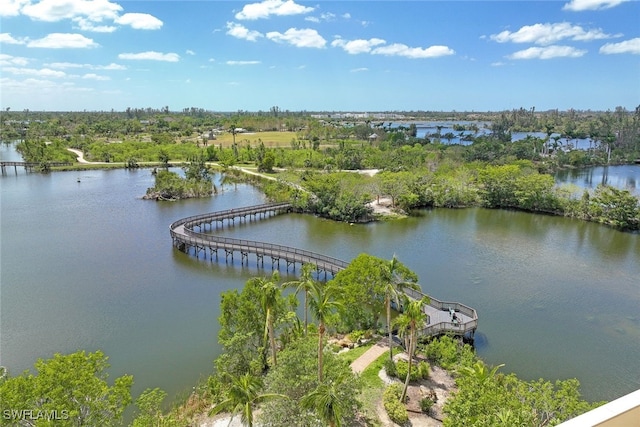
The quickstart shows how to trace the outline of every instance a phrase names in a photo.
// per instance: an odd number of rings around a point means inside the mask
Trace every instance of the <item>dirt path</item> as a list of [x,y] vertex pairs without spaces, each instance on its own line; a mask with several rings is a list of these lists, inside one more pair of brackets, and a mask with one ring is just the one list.
[[67,150],[73,153],[77,156],[77,159],[78,163],[85,164],[96,164],[103,165],[108,164],[112,164],[114,163],[100,162],[95,162],[87,161],[84,157],[84,155],[82,151],[76,149],[68,148],[67,149]]

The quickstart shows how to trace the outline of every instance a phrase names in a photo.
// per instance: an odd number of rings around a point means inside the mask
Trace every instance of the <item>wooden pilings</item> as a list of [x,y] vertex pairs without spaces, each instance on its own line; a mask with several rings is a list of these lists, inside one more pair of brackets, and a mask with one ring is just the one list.
[[[240,263],[243,267],[250,265],[250,257],[255,256],[257,268],[264,268],[264,256],[270,258],[272,270],[281,268],[281,259],[283,268],[295,270],[297,264],[303,265],[307,263],[315,265],[318,279],[323,275],[325,280],[347,267],[348,263],[339,259],[293,247],[249,240],[222,237],[213,233],[213,225],[224,227],[226,219],[227,226],[234,226],[237,220],[241,223],[271,216],[291,211],[290,203],[274,203],[214,212],[181,219],[169,225],[174,246],[183,252],[190,253],[193,247],[193,254],[199,258],[201,251],[207,259],[207,249],[209,253],[209,259],[213,262],[213,253],[219,262],[218,251],[224,250],[226,263],[234,264],[234,253],[240,253]],[[430,320],[429,324],[419,332],[422,336],[446,334],[452,334],[472,339],[477,326],[478,318],[475,310],[460,303],[440,301],[431,296],[430,303],[424,305],[424,309]],[[408,289],[406,294],[411,298],[418,300],[425,296],[420,292]],[[460,321],[454,322],[449,316],[451,310],[455,311]]]

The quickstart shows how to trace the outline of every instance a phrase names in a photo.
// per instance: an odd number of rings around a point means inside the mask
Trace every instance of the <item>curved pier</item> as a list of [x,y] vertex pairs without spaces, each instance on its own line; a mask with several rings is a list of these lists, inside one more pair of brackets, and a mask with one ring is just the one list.
[[[290,212],[292,208],[289,203],[274,203],[213,212],[180,219],[170,225],[170,233],[175,247],[188,254],[191,247],[198,258],[201,252],[212,260],[214,256],[218,261],[218,251],[224,251],[225,260],[233,259],[234,253],[240,253],[242,265],[249,263],[249,254],[255,255],[258,265],[264,267],[264,256],[271,258],[272,268],[280,268],[280,260],[286,262],[286,268],[300,264],[310,263],[315,265],[318,271],[334,275],[348,266],[348,262],[321,254],[297,248],[263,242],[223,237],[206,232],[208,227],[210,231],[214,226],[234,225],[236,221],[243,222]],[[472,339],[478,324],[478,318],[476,310],[461,303],[441,301],[430,296],[431,303],[423,308],[428,317],[427,326],[419,333],[424,336],[451,334]],[[419,291],[405,290],[410,298],[419,299],[425,295]]]

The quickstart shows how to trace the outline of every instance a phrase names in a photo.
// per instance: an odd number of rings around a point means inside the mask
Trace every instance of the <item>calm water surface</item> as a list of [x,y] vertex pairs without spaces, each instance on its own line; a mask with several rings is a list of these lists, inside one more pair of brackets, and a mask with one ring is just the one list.
[[640,165],[617,165],[615,166],[602,166],[587,168],[563,170],[556,173],[555,177],[557,182],[567,184],[572,184],[582,188],[593,189],[600,185],[608,185],[628,190],[640,198]]
[[[217,353],[219,292],[242,287],[247,278],[265,272],[256,268],[253,257],[249,266],[218,264],[188,256],[173,249],[168,230],[169,223],[184,216],[265,202],[262,194],[248,186],[226,187],[223,193],[210,199],[163,203],[139,199],[154,182],[149,170],[63,172],[46,175],[10,172],[1,178],[0,363],[16,374],[31,367],[38,357],[49,357],[54,353],[101,349],[110,357],[112,377],[126,373],[135,375],[134,395],[149,387],[162,387],[175,397],[210,372]],[[418,274],[424,291],[440,299],[461,301],[476,308],[481,316],[476,345],[479,353],[489,364],[507,363],[503,370],[530,379],[541,377],[552,379],[578,377],[585,397],[591,400],[616,398],[640,387],[640,235],[620,233],[601,226],[560,218],[514,212],[469,209],[425,211],[419,216],[400,221],[352,226],[303,215],[287,215],[222,231],[228,235],[293,245],[349,260],[364,251],[389,259],[395,254]]]

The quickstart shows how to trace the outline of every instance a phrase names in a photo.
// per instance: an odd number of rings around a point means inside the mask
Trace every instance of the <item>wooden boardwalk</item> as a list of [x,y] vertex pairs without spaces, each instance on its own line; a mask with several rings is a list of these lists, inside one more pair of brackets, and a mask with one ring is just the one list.
[[[264,256],[268,257],[271,261],[272,268],[281,268],[280,262],[286,263],[286,271],[298,264],[314,263],[319,273],[324,272],[326,278],[327,273],[334,275],[348,266],[348,262],[321,254],[293,247],[249,240],[223,237],[211,233],[215,227],[227,225],[232,227],[236,221],[245,222],[289,212],[293,209],[289,203],[274,203],[213,212],[181,219],[170,224],[170,233],[175,247],[186,253],[192,252],[197,258],[202,254],[206,258],[219,260],[219,250],[226,261],[233,260],[234,253],[240,253],[242,265],[249,264],[249,254],[254,255],[258,265],[264,268]],[[419,333],[424,336],[448,334],[472,338],[477,328],[478,318],[476,310],[461,303],[441,301],[430,296],[430,304],[423,306],[428,318],[427,326]],[[407,295],[411,298],[419,299],[426,295],[418,291],[406,290]]]
[[[34,162],[14,161],[0,161],[0,170],[2,175],[6,175],[6,168],[13,166],[15,174],[17,174],[17,169],[19,166],[25,168],[25,170],[29,171],[36,167],[40,166],[42,164]],[[73,163],[65,162],[48,162],[47,164],[50,166],[71,166]]]

